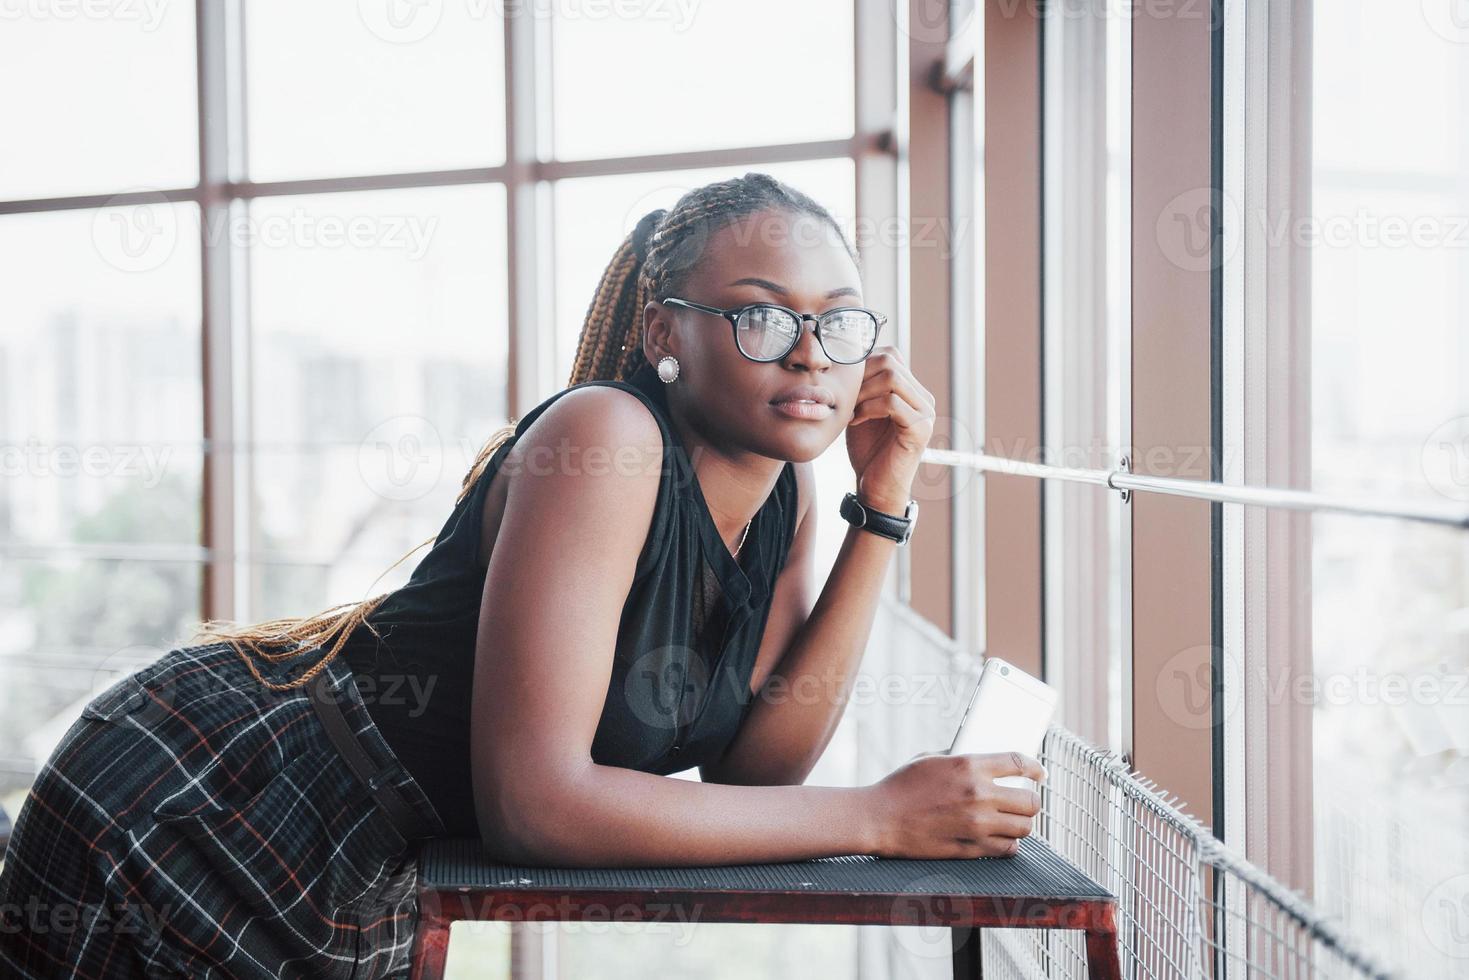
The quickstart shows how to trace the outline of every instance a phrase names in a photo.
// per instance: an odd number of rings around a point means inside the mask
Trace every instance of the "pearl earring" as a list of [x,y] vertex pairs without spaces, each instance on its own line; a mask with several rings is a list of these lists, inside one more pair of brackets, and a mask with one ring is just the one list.
[[669,356],[665,356],[659,360],[657,367],[657,372],[660,379],[665,383],[671,383],[679,376],[679,363],[676,358]]

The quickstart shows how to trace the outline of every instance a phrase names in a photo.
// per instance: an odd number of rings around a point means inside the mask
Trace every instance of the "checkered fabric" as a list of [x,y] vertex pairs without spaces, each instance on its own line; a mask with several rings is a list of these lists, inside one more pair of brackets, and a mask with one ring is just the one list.
[[[274,692],[256,682],[237,653],[224,642],[172,649],[158,661],[120,680],[89,703],[46,762],[20,812],[0,876],[0,975],[30,977],[331,977],[350,978],[406,977],[416,919],[416,849],[405,840],[334,748],[304,691]],[[427,824],[442,834],[443,822],[371,721],[349,667],[338,658],[327,665],[334,695],[368,755]],[[314,650],[283,664],[259,664],[271,680],[298,675],[319,654]]]

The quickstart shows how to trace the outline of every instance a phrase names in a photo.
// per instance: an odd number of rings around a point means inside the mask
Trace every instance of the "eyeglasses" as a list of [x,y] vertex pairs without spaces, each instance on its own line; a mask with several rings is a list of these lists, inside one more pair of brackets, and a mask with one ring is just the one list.
[[756,303],[725,310],[669,296],[662,301],[668,304],[722,316],[730,322],[737,347],[743,356],[757,362],[777,361],[786,357],[799,341],[805,320],[815,321],[815,334],[826,356],[834,362],[847,364],[858,363],[866,359],[874,348],[880,327],[888,320],[887,316],[861,307],[842,307],[817,314],[803,314],[782,306],[766,303]]

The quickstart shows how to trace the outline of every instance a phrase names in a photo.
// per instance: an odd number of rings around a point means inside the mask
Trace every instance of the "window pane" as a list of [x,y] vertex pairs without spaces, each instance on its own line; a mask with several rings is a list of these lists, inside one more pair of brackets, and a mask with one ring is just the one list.
[[245,6],[249,174],[256,181],[352,174],[391,173],[498,165],[504,158],[504,96],[501,4],[379,2],[306,4],[277,0],[253,0]]
[[158,205],[0,217],[0,473],[0,713],[0,799],[13,816],[36,770],[87,700],[125,672],[118,664],[148,662],[178,642],[199,612],[201,445],[199,230],[194,205]]
[[0,217],[0,436],[0,540],[9,546],[125,543],[187,545],[198,544],[202,429],[202,390],[200,368],[200,268],[197,211],[193,205],[150,204],[133,207]]
[[412,547],[437,534],[479,449],[505,418],[507,378],[505,200],[502,186],[491,185],[351,193],[256,200],[250,208],[252,286],[254,553],[256,568],[249,619],[308,613],[402,584],[421,552],[374,586],[373,579]]
[[116,4],[14,3],[0,14],[0,113],[4,162],[0,169],[0,198],[15,199],[193,186],[198,180],[194,4]]
[[1460,928],[1469,892],[1469,704],[1465,637],[1469,634],[1469,534],[1450,528],[1317,514],[1312,517],[1314,542],[1313,672],[1306,696],[1313,704],[1315,865],[1316,901],[1324,913],[1372,947],[1389,964],[1426,978],[1459,977],[1469,948],[1469,935]]
[[0,591],[21,601],[7,603],[0,621],[0,800],[13,818],[35,772],[90,698],[103,691],[120,677],[152,661],[189,637],[192,624],[199,619],[200,565],[192,561],[102,559],[70,556],[51,559],[8,559],[0,564]]
[[1320,229],[1312,243],[1313,461],[1315,490],[1371,491],[1442,499],[1442,492],[1469,501],[1469,477],[1457,482],[1435,445],[1457,441],[1461,454],[1469,444],[1469,406],[1469,336],[1463,329],[1469,310],[1469,168],[1469,45],[1451,42],[1419,10],[1376,0],[1350,0],[1316,26],[1314,58],[1312,229]]
[[662,4],[631,5],[637,16],[616,16],[626,5],[556,5],[553,21],[554,147],[559,159],[654,153],[849,137],[854,130],[853,3],[836,0],[790,3],[783,0],[708,0],[696,5]]
[[657,964],[659,975],[697,977],[706,980],[743,980],[747,978],[858,977],[858,926],[798,925],[703,922],[697,925],[667,917],[663,921],[643,923],[619,921],[556,923],[560,941],[557,951],[562,977],[596,976],[605,980],[640,980],[650,974],[649,964]]
[[[1313,23],[1313,151],[1311,245],[1311,460],[1314,489],[1469,503],[1469,209],[1469,33],[1450,3],[1398,4],[1380,0],[1345,0]],[[1469,666],[1469,534],[1443,528],[1318,514],[1313,517],[1312,627],[1316,898],[1324,910],[1393,965],[1424,977],[1459,976],[1469,949],[1463,913],[1469,906],[1469,778],[1469,713],[1459,691]]]
[[[1121,410],[1127,395],[1130,369],[1123,354],[1130,325],[1129,277],[1125,258],[1132,224],[1124,196],[1132,165],[1127,126],[1131,87],[1127,81],[1130,55],[1124,17],[1107,17],[1102,7],[1073,1],[1046,24],[1044,116],[1048,123],[1044,169],[1043,341],[1044,463],[1097,470],[1117,469],[1128,445]],[[1121,601],[1126,550],[1123,504],[1115,490],[1048,479],[1041,484],[1044,529],[1045,679],[1062,691],[1056,721],[1095,744],[1123,749],[1122,670],[1124,643]],[[1029,453],[996,444],[985,450],[1024,459]],[[1185,474],[1207,480],[1208,472]]]

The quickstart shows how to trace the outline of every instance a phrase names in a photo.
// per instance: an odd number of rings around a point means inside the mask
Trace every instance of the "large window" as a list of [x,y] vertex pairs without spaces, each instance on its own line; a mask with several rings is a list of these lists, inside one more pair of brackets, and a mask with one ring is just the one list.
[[[971,636],[1005,658],[1029,658],[1063,689],[1062,722],[1095,743],[1123,750],[1133,764],[1257,865],[1299,891],[1389,964],[1421,976],[1457,976],[1468,953],[1469,852],[1466,847],[1469,677],[1469,334],[1469,30],[1452,3],[1422,3],[1147,5],[1059,1],[1037,6],[983,5],[989,96],[968,107],[962,78],[951,71],[955,103],[976,110],[975,139],[957,144],[956,217],[977,212],[962,181],[977,174],[988,239],[975,259],[983,284],[955,302],[955,358],[979,366],[986,420],[972,465],[986,470],[984,520],[968,526],[956,563],[961,585],[987,603]],[[972,44],[955,21],[949,69]],[[1127,499],[1106,484],[1126,470],[1138,481]],[[1218,940],[1244,951],[1251,940],[1232,924]]]
[[[27,96],[0,104],[7,149],[0,185],[0,802],[14,815],[36,770],[85,701],[123,675],[187,640],[189,622],[214,617],[247,621],[312,613],[401,585],[413,559],[380,576],[403,553],[437,533],[479,448],[495,429],[566,384],[581,322],[603,268],[638,218],[699,184],[754,170],[769,172],[826,204],[863,251],[856,193],[865,159],[888,156],[873,124],[858,132],[857,5],[851,2],[556,5],[350,3],[321,5],[253,0],[248,3],[15,7],[0,30],[0,83]],[[856,967],[857,929],[701,929],[695,937],[571,927],[515,933],[531,958],[634,976],[650,954],[706,975],[746,968],[755,949],[765,972]],[[818,464],[821,578],[844,537],[834,506],[853,480],[841,441]],[[504,975],[507,933],[456,927],[459,975]],[[856,743],[845,725],[815,781],[851,781]],[[896,43],[889,11],[867,4],[865,43],[880,50]],[[893,190],[867,176],[867,204],[891,211]],[[891,269],[880,271],[869,304],[892,308]]]
[[[1469,503],[1469,129],[1469,28],[1450,3],[1414,5],[1348,0],[1315,17],[1312,39],[1310,221],[1291,224],[1294,233],[1310,237],[1310,480],[1317,491],[1374,493],[1406,501]],[[1322,516],[1312,522],[1312,593],[1296,597],[1312,623],[1314,675],[1323,683],[1312,701],[1317,900],[1397,964],[1413,964],[1414,976],[1458,976],[1469,950],[1464,916],[1469,887],[1469,692],[1469,535],[1460,529]]]

